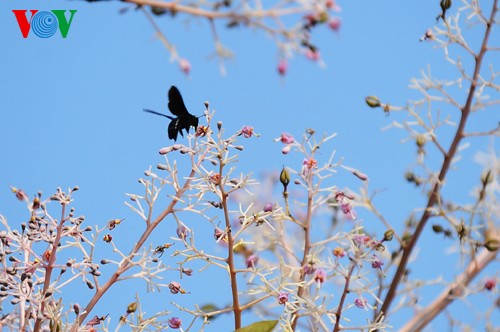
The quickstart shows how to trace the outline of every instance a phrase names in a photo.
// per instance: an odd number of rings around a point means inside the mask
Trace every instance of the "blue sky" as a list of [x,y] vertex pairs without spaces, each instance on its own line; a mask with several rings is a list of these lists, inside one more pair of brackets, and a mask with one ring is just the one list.
[[[238,28],[227,32],[221,29],[221,41],[237,55],[226,63],[227,75],[221,77],[217,62],[209,59],[214,47],[207,22],[180,15],[173,20],[167,17],[157,19],[158,25],[183,56],[188,58],[193,67],[188,78],[169,59],[170,55],[154,34],[154,30],[141,12],[132,10],[120,15],[119,10],[130,5],[119,2],[90,3],[79,1],[66,2],[49,0],[41,2],[21,0],[0,3],[0,151],[2,170],[0,177],[0,212],[14,224],[27,217],[23,207],[13,199],[9,186],[21,187],[31,195],[41,189],[47,197],[57,187],[68,188],[77,185],[82,189],[76,194],[76,210],[85,215],[89,224],[103,226],[109,219],[125,217],[132,225],[133,215],[123,203],[126,199],[124,193],[141,191],[137,180],[149,166],[162,162],[156,151],[168,143],[165,119],[142,113],[143,107],[167,112],[167,90],[172,85],[178,86],[192,114],[202,114],[206,100],[216,112],[216,120],[221,120],[229,133],[250,124],[261,136],[242,153],[241,173],[253,170],[257,177],[264,172],[278,170],[291,159],[280,154],[281,145],[271,143],[284,130],[298,137],[307,128],[313,128],[319,133],[339,133],[329,148],[334,149],[348,164],[370,175],[370,190],[383,190],[379,198],[380,209],[400,226],[415,203],[422,201],[419,190],[405,183],[403,174],[414,160],[416,149],[412,143],[400,144],[405,132],[380,130],[402,115],[387,116],[365,106],[364,97],[373,94],[392,104],[403,104],[419,95],[407,88],[411,79],[430,66],[434,76],[444,79],[456,74],[432,43],[419,43],[419,39],[434,23],[440,9],[437,1],[340,1],[342,26],[338,34],[324,27],[315,32],[313,38],[320,49],[327,67],[323,68],[299,55],[289,60],[289,71],[283,79],[275,70],[280,57],[272,40],[262,33]],[[78,9],[67,38],[63,39],[57,34],[53,38],[41,39],[33,35],[23,40],[12,9]],[[453,188],[458,201],[469,201],[470,188],[477,183],[482,169],[471,161],[475,150],[485,150],[493,144],[490,140],[474,139],[456,173],[451,174],[450,181],[460,179],[460,184]],[[116,320],[123,310],[109,307],[116,300],[124,307],[133,300],[134,292],[126,293],[120,285],[111,291],[112,300],[97,308],[100,312],[113,313]],[[480,115],[470,126],[484,129],[498,120],[498,109]],[[339,178],[339,186],[357,186],[351,179]],[[427,261],[425,272],[442,263]],[[194,280],[189,286],[195,294],[199,286]],[[173,236],[174,230],[164,225],[162,230]]]

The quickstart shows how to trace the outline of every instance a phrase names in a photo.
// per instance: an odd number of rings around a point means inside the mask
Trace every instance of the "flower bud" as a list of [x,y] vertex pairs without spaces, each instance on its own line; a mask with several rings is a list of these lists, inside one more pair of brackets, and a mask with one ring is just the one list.
[[423,135],[418,135],[416,139],[416,143],[418,148],[421,149],[425,146],[426,140],[425,136]]
[[444,231],[443,227],[440,225],[435,224],[431,226],[433,227],[432,228],[435,233],[440,233]]
[[380,101],[377,97],[373,96],[369,96],[365,98],[365,100],[368,106],[372,108],[376,108],[381,106],[381,102]]
[[74,303],[76,304],[73,305],[73,309],[76,315],[78,316],[80,311],[80,307],[79,304]]
[[169,327],[173,329],[178,329],[180,328],[182,324],[182,320],[180,318],[176,317],[173,317],[169,319],[168,322]]
[[284,76],[286,73],[288,68],[288,64],[286,60],[281,60],[279,63],[277,68],[278,72],[281,76]]
[[500,241],[499,241],[496,239],[489,239],[491,240],[487,240],[484,245],[487,250],[491,252],[497,251],[500,247]]
[[384,234],[384,241],[391,241],[393,239],[394,231],[393,229],[391,229],[387,230]]
[[289,296],[289,294],[284,292],[280,292],[278,295],[278,303],[281,304],[286,304],[284,303],[288,302]]
[[136,311],[137,307],[137,302],[132,302],[134,303],[130,303],[127,307],[127,314],[134,313]]
[[440,5],[443,10],[446,10],[450,8],[451,6],[452,1],[450,0],[441,0]]
[[283,168],[280,175],[280,181],[284,187],[284,192],[286,192],[288,184],[290,183],[290,177],[289,173],[285,167],[283,167]]
[[164,155],[174,150],[173,146],[168,146],[170,147],[164,147],[159,150],[159,154],[161,155]]

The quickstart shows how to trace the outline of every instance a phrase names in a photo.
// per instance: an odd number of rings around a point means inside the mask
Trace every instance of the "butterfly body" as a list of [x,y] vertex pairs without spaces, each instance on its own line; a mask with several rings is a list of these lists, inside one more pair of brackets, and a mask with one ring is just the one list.
[[163,114],[152,110],[144,109],[144,111],[150,113],[166,117],[171,120],[168,127],[168,135],[169,139],[176,141],[179,132],[182,137],[183,135],[183,128],[188,134],[190,127],[198,128],[199,118],[189,113],[184,103],[181,95],[179,90],[174,86],[169,89],[168,96],[169,101],[168,103],[168,107],[170,111],[175,117]]

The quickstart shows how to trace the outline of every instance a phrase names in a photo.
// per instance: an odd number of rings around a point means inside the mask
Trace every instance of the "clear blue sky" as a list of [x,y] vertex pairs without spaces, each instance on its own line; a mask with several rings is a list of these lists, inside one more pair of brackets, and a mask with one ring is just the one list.
[[[167,112],[167,89],[172,85],[178,86],[190,111],[195,114],[202,114],[207,99],[229,133],[249,124],[262,136],[256,141],[247,141],[247,148],[242,154],[242,172],[253,170],[257,178],[262,172],[278,170],[290,160],[280,154],[281,145],[271,143],[283,130],[298,136],[308,127],[320,133],[339,133],[329,147],[345,158],[346,163],[370,175],[370,190],[384,190],[376,202],[396,225],[401,225],[415,203],[422,201],[419,190],[405,183],[403,175],[414,159],[416,149],[412,143],[400,144],[406,133],[394,130],[381,133],[381,129],[399,117],[392,115],[388,117],[364,105],[365,96],[373,94],[392,104],[401,104],[419,95],[407,88],[411,78],[430,65],[433,75],[444,79],[456,74],[433,44],[418,42],[427,28],[434,26],[440,1],[340,1],[342,26],[338,34],[325,27],[318,30],[313,36],[327,65],[325,69],[298,55],[289,60],[289,73],[282,79],[275,70],[280,55],[271,40],[261,33],[238,28],[228,32],[221,31],[221,39],[237,56],[226,64],[227,76],[221,76],[216,61],[208,59],[214,48],[207,22],[193,19],[188,26],[184,14],[173,20],[165,16],[157,20],[159,27],[193,66],[188,78],[169,59],[170,55],[154,34],[154,30],[141,12],[131,10],[124,15],[117,13],[122,7],[132,6],[119,2],[90,3],[79,1],[0,1],[0,154],[1,162],[0,189],[0,212],[14,224],[26,221],[26,213],[10,192],[10,184],[22,188],[31,196],[39,190],[48,196],[59,186],[65,189],[77,185],[82,189],[75,195],[77,212],[86,215],[88,224],[103,226],[109,219],[126,217],[130,232],[140,223],[123,203],[126,199],[124,194],[142,190],[136,180],[150,166],[162,161],[157,152],[159,148],[168,145],[165,119],[142,113],[144,107]],[[67,38],[63,40],[58,33],[52,38],[42,40],[33,35],[23,40],[12,9],[78,9]],[[491,141],[475,139],[451,180],[461,180],[454,190],[458,201],[468,202],[470,187],[478,182],[480,167],[472,163],[473,151],[488,149]],[[94,314],[111,313],[114,325],[128,303],[133,301],[136,290],[145,290],[144,283],[131,284],[135,287],[116,286]],[[193,277],[185,284],[193,296],[215,301],[217,294],[211,294]],[[152,299],[147,312],[153,313],[157,304],[175,311],[169,302],[175,300],[167,290]],[[490,129],[499,117],[498,108],[481,117],[473,126]],[[154,247],[174,235],[175,229],[164,226],[151,243]],[[339,186],[359,186],[355,180],[339,178]],[[443,263],[430,260],[426,262],[426,272]],[[126,252],[134,240],[131,235],[129,240],[121,240],[122,247]],[[212,330],[225,329],[215,321]],[[82,283],[78,292],[88,292]],[[186,297],[184,304],[195,302]]]

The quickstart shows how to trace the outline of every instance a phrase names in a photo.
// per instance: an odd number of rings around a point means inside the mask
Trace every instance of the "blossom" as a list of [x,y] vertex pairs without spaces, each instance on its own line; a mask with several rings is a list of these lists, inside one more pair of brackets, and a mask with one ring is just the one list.
[[484,286],[488,291],[492,291],[496,286],[496,280],[492,278],[488,278],[485,282]]
[[168,146],[170,147],[164,147],[159,150],[159,154],[161,155],[164,155],[174,150],[173,146]]
[[362,309],[366,307],[367,303],[367,301],[366,299],[362,297],[358,297],[354,302],[355,306]]
[[337,247],[333,249],[333,255],[339,258],[345,257],[346,253],[344,249],[340,247]]
[[316,269],[312,264],[308,264],[303,267],[304,274],[306,275],[313,274],[316,270]]
[[332,30],[337,31],[340,29],[341,24],[341,20],[339,18],[335,17],[329,20],[328,25]]
[[189,74],[191,69],[191,65],[189,61],[185,59],[181,59],[180,61],[179,59],[179,66],[182,71],[187,75]]
[[173,329],[178,329],[180,328],[182,324],[182,320],[180,318],[176,317],[173,317],[169,319],[168,322],[169,327]]
[[194,271],[190,268],[186,269],[182,268],[181,272],[187,275],[187,276],[191,276],[193,272]]
[[211,183],[215,184],[219,184],[221,179],[221,177],[219,173],[213,173],[215,174],[211,174],[209,178]]
[[208,132],[208,126],[203,126],[201,125],[197,127],[195,135],[197,137],[205,137]]
[[353,195],[348,195],[341,191],[340,191],[335,194],[335,199],[340,206],[341,209],[343,213],[353,220],[357,219],[356,218],[356,214],[353,210],[352,205],[349,203],[347,199],[351,200],[355,198]]
[[286,74],[288,68],[288,64],[286,60],[282,59],[278,64],[277,69],[279,74],[283,76]]
[[310,157],[309,159],[304,159],[303,164],[307,169],[317,168],[317,162],[314,158]]
[[306,56],[309,60],[316,61],[320,59],[320,55],[318,50],[314,50],[308,49],[306,52]]
[[384,262],[379,259],[376,255],[373,255],[374,260],[373,260],[371,264],[372,266],[372,268],[377,268],[381,269],[381,268],[384,264]]
[[241,131],[241,132],[245,138],[250,138],[254,133],[254,128],[250,126],[244,126]]
[[326,272],[322,269],[317,269],[315,275],[315,281],[321,283],[323,283],[325,281],[326,277]]
[[28,196],[27,195],[22,189],[18,189],[14,187],[11,187],[12,192],[15,194],[16,198],[20,201],[26,201],[28,200]]
[[184,240],[185,239],[189,236],[189,231],[185,226],[181,225],[177,228],[177,230],[176,231],[179,238]]
[[434,34],[432,30],[433,29],[428,29],[425,33],[420,39],[420,41],[425,41],[423,40],[429,41],[434,39]]
[[284,144],[290,144],[294,143],[294,138],[291,134],[284,132],[281,134],[280,141]]
[[353,241],[358,245],[363,245],[367,244],[370,240],[371,238],[368,236],[364,234],[358,234],[353,236]]
[[284,303],[288,302],[289,296],[289,294],[284,292],[280,292],[278,295],[278,303],[281,304],[286,304]]
[[179,294],[177,293],[182,292],[182,289],[180,283],[173,281],[174,282],[170,282],[168,286],[172,294]]
[[272,212],[273,210],[273,203],[269,203],[271,202],[267,203],[266,203],[263,209],[264,212]]
[[92,327],[96,325],[98,325],[108,317],[108,315],[100,317],[96,315],[92,319],[87,322],[86,326],[88,326]]
[[292,145],[289,144],[282,148],[281,152],[283,153],[281,154],[288,154],[290,152]]
[[214,231],[214,236],[215,240],[219,241],[222,237],[222,241],[226,242],[228,241],[227,236],[227,234],[219,228],[216,228]]
[[259,257],[257,255],[253,254],[246,258],[246,264],[247,268],[250,268],[255,267],[259,259]]
[[49,250],[46,250],[43,254],[43,258],[47,263],[50,259],[52,254],[51,250],[47,249]]

